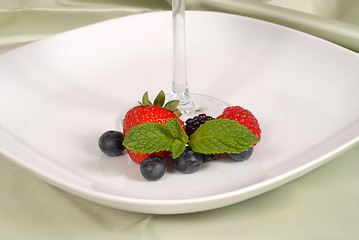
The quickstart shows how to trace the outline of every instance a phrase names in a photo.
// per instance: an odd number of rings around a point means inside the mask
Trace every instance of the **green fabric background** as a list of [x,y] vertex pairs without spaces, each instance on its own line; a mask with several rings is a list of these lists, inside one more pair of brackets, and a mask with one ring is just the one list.
[[[359,239],[359,146],[357,145],[327,164],[300,178],[274,190],[243,202],[220,209],[199,213],[179,215],[151,215],[127,212],[102,206],[72,195],[42,181],[14,164],[0,154],[0,239],[144,239],[148,240],[153,239]],[[0,52],[4,52],[16,47],[71,29],[109,19],[142,12],[171,10],[170,1],[160,0],[61,0],[54,1],[44,0],[1,0],[0,5]],[[359,1],[353,0],[187,0],[187,9],[219,11],[249,16],[285,25],[323,38],[358,52],[359,48]]]

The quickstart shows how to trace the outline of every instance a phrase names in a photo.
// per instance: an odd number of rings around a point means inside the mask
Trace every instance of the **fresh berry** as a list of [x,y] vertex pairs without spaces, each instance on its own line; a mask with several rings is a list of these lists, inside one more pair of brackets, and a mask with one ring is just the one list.
[[163,177],[167,170],[167,165],[165,159],[157,155],[154,155],[147,158],[142,161],[140,167],[140,171],[143,177],[148,180],[153,181],[159,180],[159,179]]
[[241,161],[248,160],[251,156],[253,153],[253,147],[251,147],[248,149],[249,150],[243,151],[240,153],[236,153],[228,154],[228,156],[234,160],[239,162]]
[[177,158],[173,159],[174,168],[178,171],[182,173],[189,174],[194,172],[198,170],[201,166],[203,162],[203,158],[202,154],[194,152],[188,147],[186,147],[183,153]]
[[[148,99],[148,95],[146,91],[139,106],[134,107],[127,112],[124,119],[123,126],[124,135],[134,126],[145,123],[153,122],[154,123],[167,123],[167,119],[172,118],[178,119],[182,127],[185,128],[184,124],[179,118],[179,112],[177,109],[178,101],[174,100],[169,102],[163,107],[165,99],[164,91],[161,91],[156,98],[153,105]],[[148,153],[143,154],[139,153],[133,153],[129,150],[127,150],[131,159],[135,162],[140,164],[144,159],[152,155],[159,155],[163,158],[170,153],[166,151],[156,153],[146,154]]]
[[102,134],[99,139],[98,144],[99,147],[102,152],[107,155],[113,157],[122,154],[125,149],[125,148],[122,144],[122,143],[124,139],[124,135],[123,133],[118,131],[111,130]]
[[187,119],[185,123],[186,123],[186,130],[185,130],[187,135],[189,136],[193,134],[201,124],[205,123],[205,122],[213,119],[213,117],[209,116],[208,116],[205,114],[201,114],[192,118]]
[[253,134],[257,136],[260,141],[261,137],[261,130],[258,121],[255,117],[250,111],[239,106],[232,106],[224,109],[223,113],[219,116],[216,118],[222,118],[234,120],[238,121],[241,124],[247,127]]

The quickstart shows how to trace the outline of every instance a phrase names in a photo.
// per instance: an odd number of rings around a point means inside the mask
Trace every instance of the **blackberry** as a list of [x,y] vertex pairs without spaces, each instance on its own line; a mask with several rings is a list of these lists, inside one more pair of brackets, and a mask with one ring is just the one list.
[[193,134],[198,128],[200,125],[208,121],[213,119],[213,117],[209,116],[208,116],[205,114],[201,114],[192,118],[187,119],[185,123],[186,130],[186,134],[189,136]]

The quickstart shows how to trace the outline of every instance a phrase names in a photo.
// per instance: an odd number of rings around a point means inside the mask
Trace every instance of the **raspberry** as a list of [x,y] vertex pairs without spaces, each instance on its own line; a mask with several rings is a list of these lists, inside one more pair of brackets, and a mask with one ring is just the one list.
[[223,113],[219,116],[216,118],[222,118],[234,120],[238,121],[241,124],[247,127],[253,134],[257,136],[260,141],[261,137],[261,130],[258,121],[255,117],[250,111],[239,106],[232,106],[224,109]]
[[201,124],[205,123],[205,122],[213,119],[214,118],[205,114],[201,114],[192,118],[187,119],[185,123],[186,129],[186,134],[189,136],[193,134],[198,128]]

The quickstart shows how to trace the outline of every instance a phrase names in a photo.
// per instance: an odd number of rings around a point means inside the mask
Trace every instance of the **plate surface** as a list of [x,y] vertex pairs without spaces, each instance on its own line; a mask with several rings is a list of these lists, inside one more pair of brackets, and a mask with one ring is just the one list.
[[67,32],[11,51],[0,56],[0,152],[21,166],[50,183],[84,198],[112,207],[137,212],[165,214],[195,212],[217,208],[236,203],[270,190],[294,179],[318,167],[357,142],[359,137],[359,58],[357,54],[315,37],[280,26],[244,17],[212,12],[187,12],[187,24],[188,78],[191,91],[213,96],[235,105],[240,105],[252,111],[260,121],[263,135],[250,160],[240,163],[223,160],[208,163],[196,173],[188,175],[170,171],[160,181],[150,182],[143,180],[139,172],[139,167],[126,156],[110,158],[100,153],[97,144],[99,136],[106,130],[119,128],[120,115],[147,90],[154,95],[161,89],[169,91],[171,87],[172,71],[172,49],[171,12],[160,12],[119,18]]

